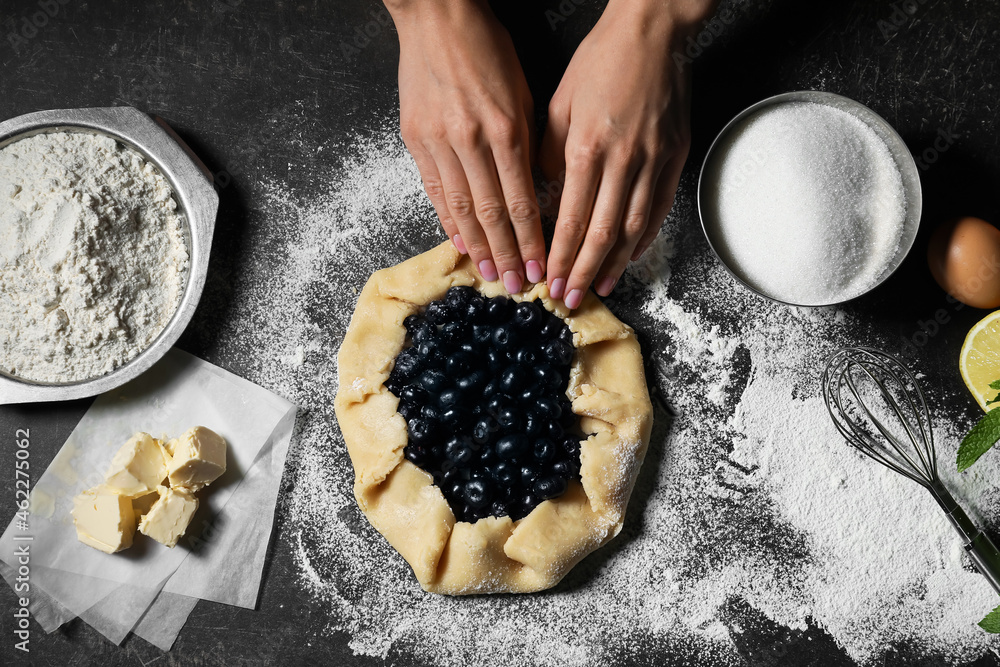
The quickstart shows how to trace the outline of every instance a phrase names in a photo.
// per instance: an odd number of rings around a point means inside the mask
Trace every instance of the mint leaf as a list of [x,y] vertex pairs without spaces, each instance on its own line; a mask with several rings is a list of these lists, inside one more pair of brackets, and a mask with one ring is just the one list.
[[[990,382],[990,388],[1000,391],[1000,379]],[[995,398],[991,400],[986,402],[986,405],[990,405],[1000,402],[1000,393]]]
[[1000,605],[994,609],[982,620],[978,624],[982,629],[989,633],[1000,633]]
[[977,422],[962,441],[959,447],[957,457],[957,466],[959,473],[967,469],[1000,440],[1000,410],[992,410]]

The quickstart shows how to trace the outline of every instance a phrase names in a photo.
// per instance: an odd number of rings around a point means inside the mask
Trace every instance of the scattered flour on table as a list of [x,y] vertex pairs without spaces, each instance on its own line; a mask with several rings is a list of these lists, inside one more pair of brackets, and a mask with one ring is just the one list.
[[110,137],[81,132],[60,132],[36,135],[13,142],[0,151],[0,369],[9,374],[36,381],[61,382],[81,380],[106,374],[141,353],[166,326],[179,304],[186,281],[188,262],[186,231],[169,183],[149,161]]
[[[690,178],[684,178],[672,217],[650,251],[630,269],[610,303],[645,303],[628,318],[641,335],[660,398],[673,414],[658,409],[654,437],[623,532],[615,541],[579,564],[555,590],[538,595],[452,598],[422,593],[407,565],[365,520],[352,496],[353,471],[332,411],[337,378],[335,356],[361,288],[371,272],[434,246],[442,237],[418,176],[392,122],[381,133],[351,139],[347,158],[320,194],[289,192],[284,182],[268,185],[261,259],[237,290],[234,321],[254,321],[222,334],[274,353],[247,360],[249,378],[285,394],[305,408],[290,460],[293,487],[283,501],[284,526],[309,603],[330,633],[344,633],[356,654],[389,658],[407,654],[431,665],[613,664],[633,655],[672,655],[679,664],[743,665],[752,652],[744,640],[757,626],[789,628],[781,646],[825,637],[833,650],[863,664],[881,664],[883,656],[903,642],[946,664],[973,659],[998,647],[975,623],[996,604],[986,581],[972,572],[947,522],[924,492],[849,450],[829,423],[816,389],[822,360],[835,346],[857,341],[850,332],[866,329],[846,310],[787,309],[741,292],[712,258],[697,233]],[[981,519],[997,513],[997,457],[985,458],[962,477],[947,471],[962,427],[937,415],[943,474],[973,515]]]

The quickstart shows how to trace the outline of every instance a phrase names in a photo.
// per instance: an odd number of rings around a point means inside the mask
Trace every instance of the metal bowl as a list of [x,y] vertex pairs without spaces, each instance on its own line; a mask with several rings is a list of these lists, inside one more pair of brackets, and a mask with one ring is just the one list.
[[112,372],[90,379],[65,383],[43,383],[0,373],[0,404],[68,400],[96,395],[113,389],[135,378],[157,362],[175,343],[193,316],[204,286],[219,199],[211,181],[211,176],[165,124],[159,124],[146,114],[132,107],[50,110],[24,115],[0,123],[0,148],[20,139],[41,133],[62,131],[85,132],[107,135],[130,147],[156,166],[172,186],[181,216],[186,221],[189,261],[187,283],[179,305],[168,324],[144,351]]
[[[698,209],[703,231],[713,252],[734,280],[749,290],[772,301],[790,306],[819,307],[839,305],[863,296],[883,284],[901,265],[912,247],[918,231],[922,208],[921,186],[916,164],[905,143],[889,123],[869,108],[854,100],[837,94],[819,91],[797,91],[777,95],[758,102],[745,109],[731,120],[716,137],[707,153],[700,172],[698,188]],[[706,190],[706,174],[712,175],[719,165],[715,162],[723,153],[721,146],[726,146],[731,135],[745,119],[763,109],[795,102],[813,102],[835,108],[851,114],[866,124],[883,140],[898,168],[902,180],[906,209],[902,235],[896,254],[875,283],[864,292],[842,301],[819,304],[800,304],[784,301],[751,285],[741,277],[725,255],[721,241],[716,235],[719,225],[710,213],[715,207],[706,205],[710,195]]]

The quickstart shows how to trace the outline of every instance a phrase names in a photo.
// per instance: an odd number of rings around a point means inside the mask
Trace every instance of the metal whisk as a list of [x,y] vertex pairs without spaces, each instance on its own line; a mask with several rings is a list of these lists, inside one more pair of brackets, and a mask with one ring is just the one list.
[[902,363],[892,356],[872,348],[857,347],[840,349],[829,358],[822,379],[824,401],[837,428],[850,444],[879,463],[925,487],[934,497],[964,541],[966,550],[977,568],[988,580],[995,590],[1000,594],[1000,553],[990,538],[975,525],[944,486],[938,476],[930,412],[923,393],[915,377]]

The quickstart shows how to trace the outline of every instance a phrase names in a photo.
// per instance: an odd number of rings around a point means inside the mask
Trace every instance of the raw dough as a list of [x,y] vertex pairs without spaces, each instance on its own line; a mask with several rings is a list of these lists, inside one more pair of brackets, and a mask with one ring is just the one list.
[[560,303],[550,299],[544,283],[511,297],[517,301],[539,299],[546,308],[563,318],[573,332],[576,351],[567,392],[584,432],[595,434],[581,444],[581,481],[572,481],[563,496],[540,503],[528,516],[515,522],[508,517],[489,517],[472,524],[457,521],[445,499],[429,474],[403,458],[408,435],[404,418],[396,412],[398,399],[383,386],[407,337],[402,321],[457,285],[471,285],[486,296],[508,295],[500,283],[483,282],[468,259],[448,242],[396,266],[373,273],[363,290],[338,355],[339,387],[334,406],[355,471],[354,497],[371,523],[409,563],[422,587],[429,592],[453,595],[510,592],[534,592],[554,586],[579,560],[620,533],[628,501],[648,444],[653,416],[639,346],[632,330],[616,318],[590,291],[573,315]]

